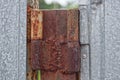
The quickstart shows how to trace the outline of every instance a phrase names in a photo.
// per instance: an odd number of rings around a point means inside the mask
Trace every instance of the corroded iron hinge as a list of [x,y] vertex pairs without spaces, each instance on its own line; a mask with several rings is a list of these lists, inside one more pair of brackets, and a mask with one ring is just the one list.
[[[30,20],[30,24],[31,26],[29,30],[30,30],[29,32],[30,36],[27,37],[31,39],[31,64],[33,69],[36,70],[42,70],[42,76],[45,76],[46,73],[49,76],[48,74],[51,73],[50,75],[54,74],[57,72],[61,74],[64,76],[63,74],[72,74],[72,76],[77,77],[75,75],[75,74],[80,71],[80,53],[79,34],[79,10],[45,10],[41,11],[37,10],[31,10],[30,13],[31,18]],[[67,80],[71,80],[72,77],[68,77],[70,78]],[[52,80],[58,80],[56,79],[49,79]],[[61,79],[59,80],[63,80],[65,79]],[[56,77],[53,78],[57,78],[57,75]],[[48,79],[43,79],[46,80]],[[74,80],[73,78],[72,80]]]

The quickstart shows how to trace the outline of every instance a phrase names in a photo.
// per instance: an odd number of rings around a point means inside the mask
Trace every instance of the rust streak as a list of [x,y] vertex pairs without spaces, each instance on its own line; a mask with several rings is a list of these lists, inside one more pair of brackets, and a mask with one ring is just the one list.
[[31,10],[31,39],[35,39],[33,40],[38,39],[42,39],[43,37],[43,23],[42,25],[43,21],[42,18],[43,20],[42,16],[43,18],[43,15],[42,11],[36,10]]

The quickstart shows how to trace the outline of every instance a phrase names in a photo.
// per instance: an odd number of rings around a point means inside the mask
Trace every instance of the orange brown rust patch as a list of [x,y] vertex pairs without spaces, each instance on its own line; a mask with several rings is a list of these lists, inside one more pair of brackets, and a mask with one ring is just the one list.
[[[43,34],[43,39],[41,41],[37,41],[37,43],[32,43],[32,45],[36,45],[37,46],[32,46],[32,57],[33,55],[32,61],[33,69],[39,70],[38,69],[51,71],[55,71],[59,70],[63,72],[64,73],[69,73],[76,72],[80,70],[80,47],[78,37],[78,10],[54,10],[52,11],[43,11],[43,27],[44,25]],[[72,21],[73,18],[73,23],[68,22],[71,21]],[[69,13],[70,16],[66,15]],[[69,24],[71,25],[66,25]],[[39,44],[41,45],[38,45]],[[37,59],[38,58],[40,59]]]
[[[41,77],[42,75],[42,80],[75,80],[77,79],[76,76],[79,71],[80,73],[80,52],[79,35],[78,37],[79,31],[79,27],[78,23],[79,21],[78,19],[79,15],[78,16],[79,11],[77,10],[46,10],[40,11],[36,10],[32,10],[31,15],[31,63],[32,69],[37,70],[41,70],[42,72]],[[39,13],[42,19],[38,21]],[[44,26],[44,30],[43,28]],[[42,25],[39,25],[40,24]]]
[[29,6],[27,6],[27,74],[26,79],[29,80],[37,80],[37,75],[36,70],[35,72],[32,68],[31,57],[31,48],[32,50],[31,45],[31,7]]
[[42,25],[43,19],[42,21],[43,17],[42,19],[43,15],[43,13],[41,11],[37,10],[31,10],[31,39],[35,39],[33,40],[38,39],[42,39],[43,35],[42,30],[43,32],[43,23]]
[[33,39],[32,40],[38,39],[42,39],[43,35],[43,15],[42,11],[40,11],[36,9],[31,9],[29,5],[27,11],[27,39],[29,40]]

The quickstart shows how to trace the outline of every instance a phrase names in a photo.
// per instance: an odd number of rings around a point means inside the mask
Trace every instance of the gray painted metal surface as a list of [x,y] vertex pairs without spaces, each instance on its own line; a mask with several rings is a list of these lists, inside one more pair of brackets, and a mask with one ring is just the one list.
[[[87,45],[89,45],[89,49],[86,48],[82,46],[81,53],[82,55],[86,53],[88,54],[87,57],[84,58],[84,56],[81,57],[81,80],[120,80],[120,36],[120,15],[119,17],[120,11],[120,0],[89,0],[89,4],[83,5],[89,7],[83,9],[89,11],[84,13],[86,14],[82,15],[81,15],[83,20],[81,20],[81,24],[83,24],[79,27],[84,30],[81,32],[86,31],[82,28],[84,27],[86,30],[86,25],[89,24],[88,27],[88,31],[80,34],[88,33],[89,34],[85,36],[81,36],[81,43],[86,46],[86,44],[85,42],[88,42],[89,39],[89,43]],[[82,12],[83,10],[82,5],[80,5],[80,8]],[[89,62],[89,66],[88,64]],[[89,15],[86,15],[87,14]]]
[[120,80],[120,0],[106,0],[105,3],[105,77],[106,75],[105,79],[108,80]]
[[90,70],[89,63],[90,65],[89,60],[89,55],[90,57],[89,52],[90,54],[89,50],[90,46],[89,45],[89,17],[88,19],[89,15],[88,5],[85,5],[89,3],[87,3],[83,5],[81,2],[80,9],[80,36],[81,50],[81,77],[80,75],[81,79],[82,80],[89,80],[89,68]]
[[28,1],[24,0],[0,0],[0,80],[26,80],[26,2]]
[[88,5],[89,1],[90,0],[79,0],[79,4],[82,5]]
[[104,80],[105,78],[104,69],[106,69],[102,67],[104,67],[105,58],[104,54],[105,56],[105,35],[104,28],[105,30],[104,21],[104,11],[103,13],[104,9],[104,5],[103,4],[105,3],[102,3],[98,0],[100,2],[96,2],[92,1],[94,2],[91,1],[91,8],[90,21],[91,19],[90,24],[90,51],[91,49],[90,54],[90,63],[91,61],[90,68],[91,68],[90,72],[91,70],[90,74],[91,76],[90,75],[91,80]]

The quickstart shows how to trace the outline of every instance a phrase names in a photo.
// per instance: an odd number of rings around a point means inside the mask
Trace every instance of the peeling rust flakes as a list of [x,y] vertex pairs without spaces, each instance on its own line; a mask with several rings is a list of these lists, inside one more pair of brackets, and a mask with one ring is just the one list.
[[42,11],[36,10],[31,10],[31,39],[42,39],[43,37],[43,15]]
[[38,39],[42,39],[43,37],[43,15],[42,11],[36,10],[38,9],[33,9],[28,6],[27,13],[27,40],[31,40],[32,39],[33,40]]
[[[65,44],[60,44],[60,43],[56,41],[52,41],[48,40],[50,41],[42,41],[41,45],[40,46],[40,52],[38,53],[39,55],[38,54],[39,62],[41,63],[37,64],[33,64],[34,66],[36,66],[34,65],[39,66],[38,69],[50,71],[55,71],[59,70],[63,73],[70,73],[79,72],[80,70],[80,47],[79,42],[69,42]],[[37,69],[36,67],[35,69]]]
[[40,65],[40,69],[46,70],[55,71],[61,67],[57,64],[59,64],[58,58],[58,54],[60,51],[60,45],[55,41],[46,41],[42,43],[41,48],[40,63],[41,61]]

